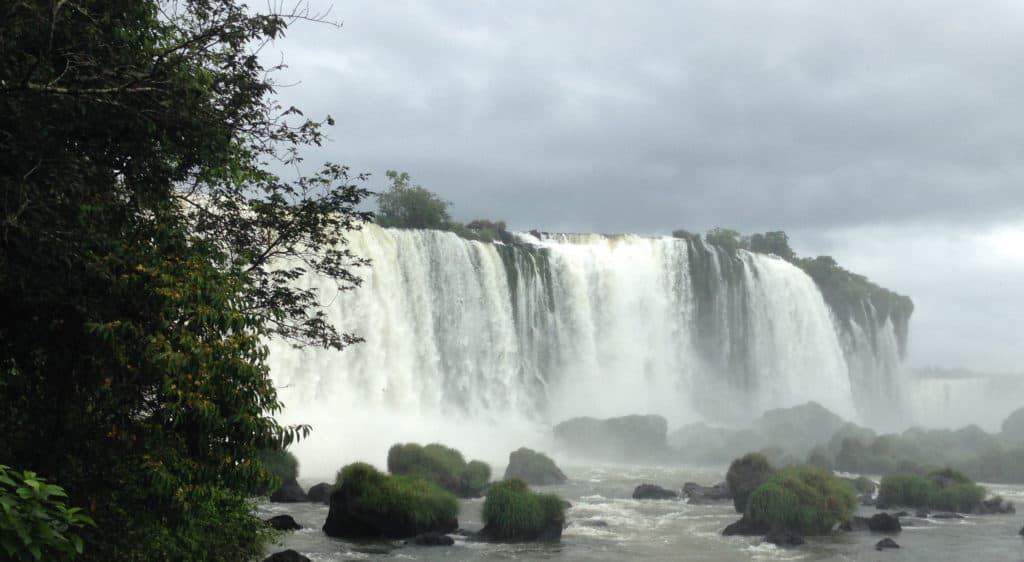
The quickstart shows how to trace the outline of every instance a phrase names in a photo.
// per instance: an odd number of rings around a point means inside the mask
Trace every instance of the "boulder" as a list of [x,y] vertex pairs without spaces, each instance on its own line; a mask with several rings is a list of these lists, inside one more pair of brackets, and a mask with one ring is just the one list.
[[307,498],[310,503],[321,503],[325,504],[329,503],[331,488],[330,483],[322,482],[311,487],[307,493]]
[[632,415],[601,420],[587,417],[574,418],[560,423],[553,428],[554,436],[563,449],[592,458],[615,460],[635,461],[639,459],[663,459],[671,456],[667,443],[667,421],[664,417],[655,415]]
[[277,552],[266,558],[261,562],[312,562],[309,558],[301,554],[294,550],[288,549],[288,550]]
[[270,526],[276,530],[283,531],[302,530],[302,526],[297,523],[292,516],[284,514],[286,515],[278,515],[265,520]]
[[484,526],[477,535],[477,539],[498,542],[559,542],[566,521],[564,501],[556,495],[537,493],[531,490],[525,482],[519,479],[511,479],[495,483],[489,490],[481,510]]
[[898,517],[887,513],[878,513],[867,519],[867,524],[870,531],[886,533],[896,533],[901,532],[902,528]]
[[1001,496],[996,496],[992,498],[981,502],[973,509],[972,513],[981,515],[996,514],[1015,514],[1016,512],[1013,502],[1005,502]]
[[636,487],[632,495],[632,499],[651,499],[656,500],[677,499],[680,495],[672,490],[665,489],[659,486],[645,483]]
[[1021,532],[1020,530],[1019,535],[1024,536],[1024,527],[1022,527]]
[[938,519],[965,519],[965,516],[957,513],[951,512],[940,512],[931,515],[931,518]]
[[900,547],[893,539],[889,538],[885,538],[876,543],[876,550],[880,551],[886,549],[899,549]]
[[709,487],[700,485],[692,482],[687,482],[683,487],[683,494],[688,497],[690,504],[698,505],[702,505],[731,500],[732,496],[726,483],[721,482]]
[[920,518],[928,518],[929,516],[929,511],[925,510],[917,510],[915,513],[915,517]]
[[283,483],[281,487],[271,494],[270,501],[277,503],[299,503],[308,501],[307,495],[295,479],[289,479]]
[[744,517],[739,520],[725,527],[722,533],[725,536],[750,536],[765,535],[770,529],[758,525],[752,522],[748,518]]
[[571,523],[571,526],[579,527],[594,528],[608,528],[609,524],[605,520],[591,519],[585,519],[581,520],[576,520]]
[[435,532],[421,533],[412,539],[411,543],[420,546],[450,546],[454,544],[454,539],[451,537],[445,534]]
[[758,453],[750,453],[732,462],[727,473],[727,486],[732,496],[735,510],[739,513],[745,513],[747,500],[754,490],[764,483],[773,472],[773,468],[764,456]]
[[793,547],[801,545],[805,543],[804,537],[798,533],[782,529],[773,528],[764,536],[764,541],[782,547]]
[[[331,494],[327,519],[322,529],[327,536],[345,538],[407,538],[430,532],[446,534],[458,530],[457,505],[453,497],[438,488],[410,491],[397,487],[390,481],[391,477],[378,473],[371,467],[357,463],[342,470],[342,485]],[[411,516],[414,510],[431,511],[430,517],[419,518]],[[363,493],[372,494],[378,500],[370,505],[363,501]],[[355,467],[369,475],[362,474],[350,468]],[[418,493],[422,496],[403,494]]]
[[555,485],[565,483],[567,479],[566,475],[557,467],[553,460],[544,454],[527,448],[523,447],[509,454],[509,463],[504,475],[504,479],[518,478],[531,485]]

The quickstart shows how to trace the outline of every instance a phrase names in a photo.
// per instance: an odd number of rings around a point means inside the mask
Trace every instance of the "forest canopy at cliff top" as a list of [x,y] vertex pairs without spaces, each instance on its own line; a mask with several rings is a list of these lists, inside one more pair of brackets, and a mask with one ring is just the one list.
[[[335,279],[340,291],[358,284],[350,268],[364,262],[347,251],[343,234],[370,217],[355,208],[368,193],[345,167],[327,163],[314,173],[288,182],[266,170],[265,161],[299,165],[299,148],[322,143],[321,124],[273,101],[275,86],[257,55],[260,45],[279,37],[295,21],[319,18],[301,8],[288,14],[260,14],[229,0],[146,1],[109,0],[65,2],[6,2],[0,5],[0,224],[0,463],[32,472],[68,490],[68,504],[85,508],[97,525],[82,532],[85,560],[248,560],[260,553],[266,532],[247,498],[270,480],[255,454],[258,449],[279,449],[309,431],[308,426],[281,427],[272,416],[281,407],[266,366],[266,338],[277,335],[298,345],[340,348],[358,339],[329,325],[313,291],[293,287],[292,281],[307,270]],[[45,545],[46,535],[25,535],[26,548]]]

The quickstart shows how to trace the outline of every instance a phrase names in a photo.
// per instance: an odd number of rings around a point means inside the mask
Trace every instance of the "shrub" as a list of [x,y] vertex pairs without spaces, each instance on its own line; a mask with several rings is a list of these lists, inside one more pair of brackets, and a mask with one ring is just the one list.
[[266,472],[275,478],[283,482],[296,479],[298,476],[298,471],[299,467],[297,458],[290,452],[286,450],[263,450],[258,455],[258,460]]
[[774,473],[750,495],[745,516],[755,527],[768,528],[780,528],[806,535],[821,535],[829,533],[836,524],[850,521],[856,506],[856,497],[851,487],[834,475],[819,468],[810,466],[797,466],[786,468]]
[[934,486],[929,480],[916,474],[902,473],[896,473],[882,478],[880,485],[878,504],[928,508],[931,493]]
[[964,483],[933,490],[929,497],[929,508],[939,510],[961,512],[970,512],[985,498],[985,488],[972,483]]
[[462,454],[455,449],[436,443],[423,446],[414,443],[393,445],[389,451],[387,463],[389,472],[398,475],[417,475],[453,493],[466,497],[479,495],[490,479],[490,467],[481,461],[473,461],[467,464]]
[[565,518],[565,506],[560,497],[550,494],[538,494],[530,490],[524,481],[517,479],[511,479],[496,483],[489,490],[483,506],[482,514],[485,523],[484,534],[490,538],[501,540],[533,540],[544,537],[548,533],[556,531],[559,537]]
[[768,477],[774,470],[764,455],[759,453],[750,453],[733,461],[731,464],[726,477],[729,489],[733,496],[734,506],[737,512],[745,512],[748,496],[759,486],[765,482]]
[[449,492],[417,475],[386,475],[368,464],[359,462],[348,465],[338,472],[334,488],[340,488],[343,484],[350,487],[358,497],[360,509],[393,521],[399,521],[411,527],[432,527],[457,517],[459,508],[456,498]]
[[73,530],[87,526],[94,526],[92,519],[81,513],[80,508],[68,508],[60,498],[68,497],[60,486],[47,483],[31,471],[17,472],[0,463],[0,539],[3,554],[0,558],[13,561],[30,560],[72,560],[83,552],[83,541]]
[[879,495],[879,503],[893,505],[963,512],[972,511],[985,497],[985,489],[977,485],[961,472],[947,468],[930,472],[927,477],[904,473],[899,473],[887,476],[882,479]]

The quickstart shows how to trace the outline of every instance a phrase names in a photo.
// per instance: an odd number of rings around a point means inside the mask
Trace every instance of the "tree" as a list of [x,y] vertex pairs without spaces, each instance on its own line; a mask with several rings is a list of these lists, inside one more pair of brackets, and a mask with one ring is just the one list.
[[782,231],[774,231],[761,234],[755,234],[750,237],[750,250],[759,253],[774,254],[788,261],[792,261],[797,257],[789,245],[788,235]]
[[449,202],[443,200],[434,193],[418,185],[411,185],[411,178],[408,173],[389,170],[385,173],[391,185],[386,190],[378,195],[378,210],[376,214],[377,223],[384,227],[445,230],[450,228],[451,220],[448,212]]
[[359,284],[351,268],[366,263],[345,248],[345,232],[371,217],[355,208],[368,193],[342,166],[327,164],[312,175],[286,181],[264,168],[269,160],[299,167],[301,147],[322,142],[322,124],[273,101],[275,86],[258,59],[259,45],[279,37],[296,20],[321,18],[299,7],[288,13],[260,14],[227,0],[110,0],[9,3],[0,6],[0,349],[0,462],[34,471],[67,489],[71,505],[87,506],[98,527],[82,531],[86,560],[247,560],[257,555],[266,530],[252,512],[247,496],[271,482],[256,451],[281,449],[310,428],[280,426],[272,416],[281,408],[265,362],[269,337],[339,349],[359,339],[328,324],[316,292],[294,288],[294,279],[313,271],[336,279],[339,291]]
[[746,249],[749,245],[742,237],[738,231],[730,229],[716,227],[708,231],[705,235],[705,241],[709,244],[719,247],[733,253],[742,248]]

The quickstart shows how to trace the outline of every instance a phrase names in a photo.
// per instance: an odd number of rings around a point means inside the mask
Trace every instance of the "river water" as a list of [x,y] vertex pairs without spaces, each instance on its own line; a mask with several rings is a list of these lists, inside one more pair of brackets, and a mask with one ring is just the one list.
[[[807,544],[795,549],[782,549],[753,538],[720,536],[721,529],[738,518],[730,503],[707,506],[690,505],[684,501],[641,501],[630,499],[634,486],[646,482],[678,489],[689,480],[709,485],[725,479],[722,468],[590,465],[561,467],[571,480],[565,485],[538,488],[558,494],[573,504],[567,513],[568,525],[559,544],[518,544],[508,545],[468,542],[456,534],[454,547],[404,546],[397,542],[354,542],[326,537],[320,529],[327,515],[328,506],[309,504],[261,504],[259,509],[262,516],[290,513],[305,528],[286,536],[266,553],[292,547],[315,561],[381,560],[461,561],[466,560],[547,560],[572,561],[671,560],[717,561],[768,560],[877,560],[1024,561],[1024,538],[1017,534],[1024,523],[1024,515],[972,516],[962,520],[902,518],[904,531],[893,537],[902,549],[878,552],[873,547],[885,535],[868,533],[845,534],[837,537],[809,538]],[[480,512],[483,500],[461,500],[460,527],[475,531],[482,527]],[[1024,507],[1024,486],[992,486],[988,489]],[[874,514],[874,508],[862,508],[861,516]],[[300,481],[306,487],[316,481]]]

